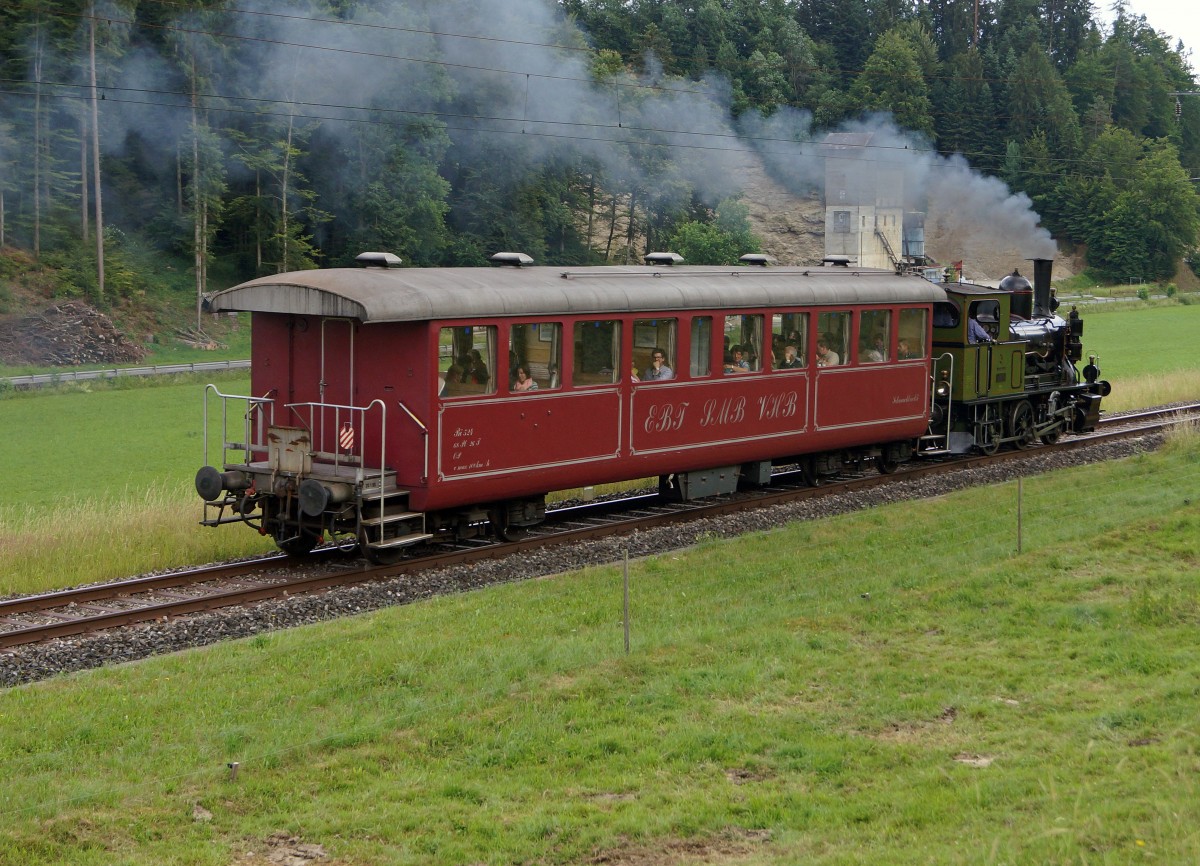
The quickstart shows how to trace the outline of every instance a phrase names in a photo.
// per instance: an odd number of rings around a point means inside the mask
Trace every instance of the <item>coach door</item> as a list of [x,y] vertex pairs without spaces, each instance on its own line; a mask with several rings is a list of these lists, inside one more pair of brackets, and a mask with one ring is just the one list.
[[322,324],[320,370],[320,378],[318,385],[319,402],[327,404],[351,405],[353,401],[355,360],[354,353],[354,322],[344,319],[323,319]]

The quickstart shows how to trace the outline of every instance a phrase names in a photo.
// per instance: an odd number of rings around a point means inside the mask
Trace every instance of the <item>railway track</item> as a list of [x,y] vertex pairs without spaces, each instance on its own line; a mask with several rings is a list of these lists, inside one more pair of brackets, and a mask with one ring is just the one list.
[[1149,435],[1200,415],[1200,404],[1105,417],[1098,432],[1065,440],[1051,446],[927,463],[910,464],[893,475],[866,474],[839,478],[816,487],[806,486],[799,473],[777,473],[767,489],[687,503],[662,502],[657,496],[641,496],[610,502],[564,507],[548,513],[547,522],[514,541],[469,540],[458,544],[429,544],[410,557],[392,565],[367,567],[332,548],[317,552],[300,563],[281,555],[0,601],[0,649],[156,621],[166,621],[191,614],[414,573],[556,545],[572,543],[823,496],[854,491],[981,466],[1027,459],[1031,454],[1071,450],[1118,439]]

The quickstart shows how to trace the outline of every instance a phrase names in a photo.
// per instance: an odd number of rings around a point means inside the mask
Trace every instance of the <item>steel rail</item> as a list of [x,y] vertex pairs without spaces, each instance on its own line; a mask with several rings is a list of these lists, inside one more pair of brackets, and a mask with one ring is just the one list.
[[[663,502],[653,495],[549,511],[547,521],[523,538],[506,542],[470,541],[391,564],[335,573],[328,572],[268,583],[212,591],[197,596],[77,617],[70,607],[109,600],[127,604],[135,594],[238,578],[289,562],[289,557],[279,556],[0,601],[0,620],[9,615],[40,613],[60,621],[26,626],[0,632],[0,649],[244,604],[398,576],[541,548],[623,534],[670,524],[736,513],[979,467],[1023,460],[1034,454],[1075,450],[1104,442],[1133,438],[1161,431],[1187,420],[1183,413],[1200,411],[1200,404],[1105,418],[1105,426],[1133,422],[1133,428],[1075,436],[1051,445],[907,466],[893,474],[843,478],[813,487],[801,486],[800,472],[777,474],[767,489],[684,503]],[[336,554],[335,547],[315,553]]]

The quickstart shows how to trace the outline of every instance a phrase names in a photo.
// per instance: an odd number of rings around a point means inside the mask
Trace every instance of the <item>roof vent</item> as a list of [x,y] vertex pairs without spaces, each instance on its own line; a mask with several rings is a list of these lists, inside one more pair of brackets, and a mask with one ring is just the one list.
[[841,255],[831,255],[823,258],[822,262],[823,266],[845,267],[849,267],[851,260],[849,256]]
[[775,264],[777,260],[772,257],[764,254],[744,254],[739,259],[743,264],[764,267]]
[[489,260],[500,265],[520,268],[534,263],[534,259],[523,253],[517,252],[498,252],[491,256]]
[[647,265],[659,265],[669,267],[684,262],[684,258],[678,254],[673,252],[654,252],[645,255],[644,260]]
[[355,261],[364,267],[371,268],[386,268],[399,267],[402,263],[402,259],[393,254],[385,252],[363,252],[356,257]]

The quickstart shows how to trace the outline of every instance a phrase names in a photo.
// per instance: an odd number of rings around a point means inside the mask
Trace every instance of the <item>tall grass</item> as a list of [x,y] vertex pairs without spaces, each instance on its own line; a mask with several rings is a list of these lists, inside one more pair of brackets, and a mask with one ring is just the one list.
[[160,482],[122,496],[87,498],[60,503],[48,509],[37,503],[0,506],[0,594],[34,593],[81,584],[126,577],[130,575],[249,555],[271,549],[270,543],[248,529],[230,526],[221,531],[198,527],[202,506],[197,496],[179,490],[179,485]]
[[1200,400],[1200,375],[1193,369],[1170,372],[1146,374],[1124,378],[1115,383],[1111,394],[1103,400],[1104,410],[1114,412],[1131,410],[1180,402]]

